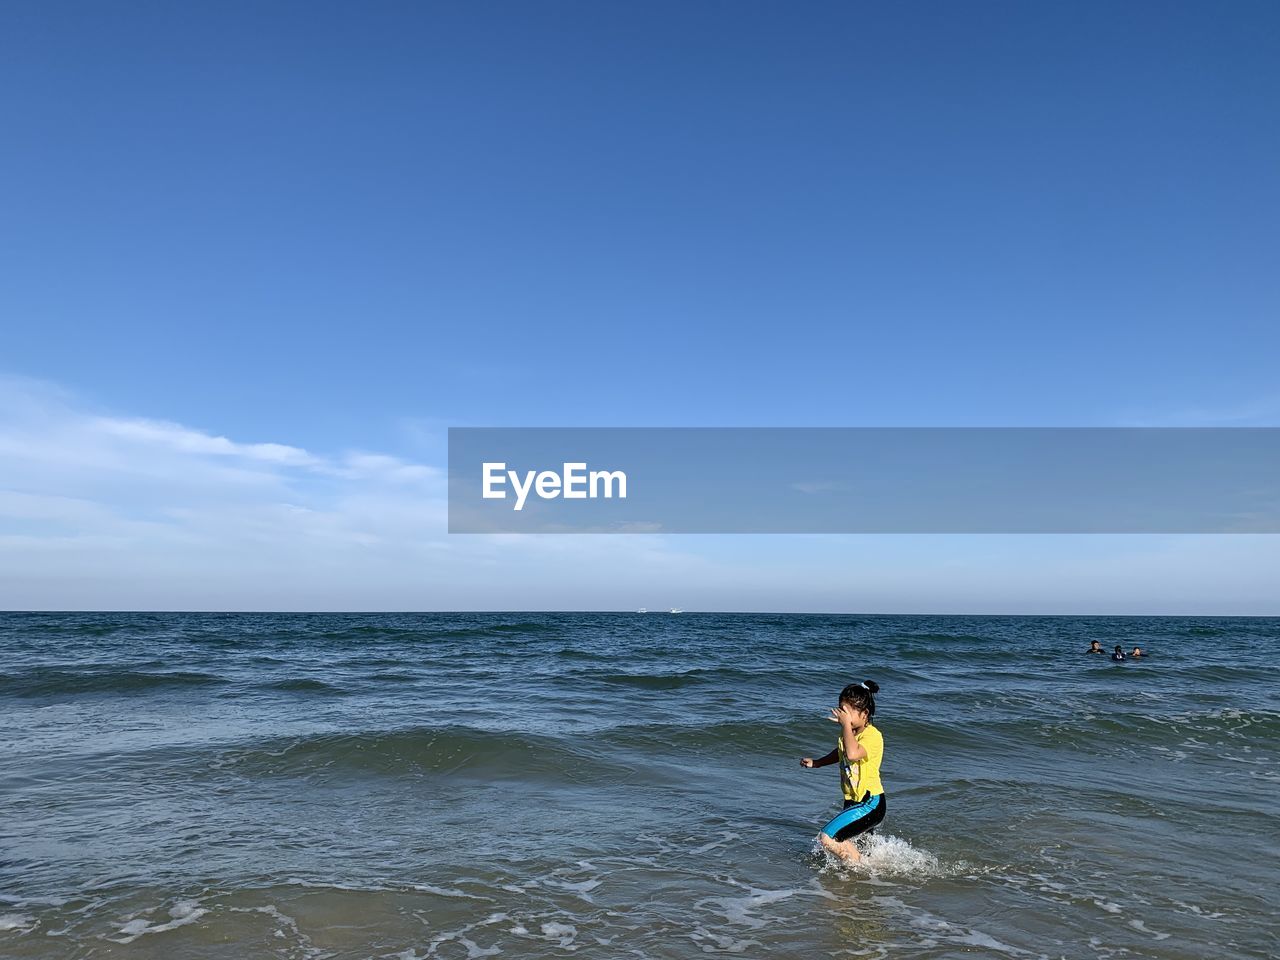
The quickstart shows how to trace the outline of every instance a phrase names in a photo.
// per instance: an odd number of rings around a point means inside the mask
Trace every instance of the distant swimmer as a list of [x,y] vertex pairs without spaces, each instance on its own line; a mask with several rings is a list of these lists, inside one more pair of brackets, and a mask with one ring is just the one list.
[[1135,646],[1129,657],[1136,659],[1144,656],[1143,652],[1140,646]]
[[1110,659],[1118,662],[1127,659],[1120,645],[1116,645]]
[[848,862],[857,862],[861,858],[853,838],[870,831],[884,819],[886,806],[880,771],[884,748],[882,733],[871,723],[875,710],[874,694],[880,689],[874,681],[867,680],[844,687],[839,696],[837,706],[831,709],[829,719],[841,725],[836,749],[821,758],[802,758],[801,765],[807,769],[839,763],[841,784],[844,801],[843,810],[822,828],[818,838],[825,849]]
[[1091,641],[1090,646],[1086,652],[1092,654],[1105,654],[1105,652],[1101,646],[1100,641],[1095,639]]

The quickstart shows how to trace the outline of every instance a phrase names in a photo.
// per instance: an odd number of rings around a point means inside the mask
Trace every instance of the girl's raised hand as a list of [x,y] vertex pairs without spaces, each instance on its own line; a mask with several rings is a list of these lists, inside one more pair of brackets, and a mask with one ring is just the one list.
[[847,704],[841,703],[835,708],[831,708],[829,717],[830,721],[845,725],[853,722],[853,709]]

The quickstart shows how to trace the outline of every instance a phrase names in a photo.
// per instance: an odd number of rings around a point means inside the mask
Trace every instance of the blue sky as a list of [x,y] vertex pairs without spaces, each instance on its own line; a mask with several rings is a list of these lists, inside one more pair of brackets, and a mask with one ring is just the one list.
[[1273,4],[555,4],[8,4],[0,14],[0,215],[3,405],[0,409],[0,606],[241,608],[637,607],[1275,613],[1280,550],[1269,538],[543,538],[533,542],[444,536],[438,513],[447,425],[1256,425],[1280,423],[1277,233],[1280,222],[1280,9]]

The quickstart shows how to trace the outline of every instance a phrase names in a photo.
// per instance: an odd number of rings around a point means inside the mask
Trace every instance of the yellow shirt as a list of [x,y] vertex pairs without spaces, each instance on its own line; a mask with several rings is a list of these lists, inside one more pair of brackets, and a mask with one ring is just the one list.
[[843,736],[838,737],[838,753],[843,795],[846,800],[860,800],[869,795],[883,794],[883,788],[880,777],[880,768],[883,755],[883,736],[877,728],[869,723],[854,737],[867,754],[864,758],[851,762],[846,759]]

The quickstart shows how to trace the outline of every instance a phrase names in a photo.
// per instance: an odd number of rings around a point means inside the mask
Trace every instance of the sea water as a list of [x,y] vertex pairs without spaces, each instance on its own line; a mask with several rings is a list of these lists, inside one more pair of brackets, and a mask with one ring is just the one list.
[[[18,958],[252,958],[689,957],[720,953],[753,957],[1270,957],[1279,954],[1280,619],[915,617],[671,614],[217,615],[213,614],[0,614],[0,955]],[[822,718],[846,682],[876,679],[889,814],[854,867],[837,863],[814,847],[816,829],[840,807],[837,769],[802,770],[798,760],[832,750],[838,729]],[[1091,639],[1150,651],[1140,662],[1083,654]]]

